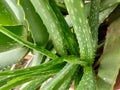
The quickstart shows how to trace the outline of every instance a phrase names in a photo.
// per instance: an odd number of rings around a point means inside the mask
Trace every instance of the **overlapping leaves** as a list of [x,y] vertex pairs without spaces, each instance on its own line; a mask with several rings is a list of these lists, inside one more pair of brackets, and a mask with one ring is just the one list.
[[[1,24],[0,29],[1,35],[4,39],[0,39],[1,45],[0,49],[8,52],[1,53],[1,61],[5,55],[13,56],[9,59],[7,57],[5,62],[3,62],[3,66],[8,65],[13,62],[5,63],[9,60],[15,60],[15,61],[19,59],[23,59],[24,55],[28,52],[28,48],[34,51],[38,56],[34,61],[39,63],[34,64],[34,67],[30,67],[25,69],[19,69],[17,70],[0,72],[0,89],[5,90],[13,88],[26,82],[28,82],[27,85],[23,85],[23,88],[21,87],[22,90],[33,90],[40,87],[40,90],[64,90],[68,89],[74,80],[76,87],[77,85],[77,90],[96,90],[96,85],[94,73],[92,67],[94,61],[96,48],[97,48],[98,34],[98,28],[99,24],[103,21],[116,6],[118,2],[113,3],[112,7],[106,7],[106,2],[107,4],[109,0],[101,1],[103,7],[101,10],[99,7],[99,0],[91,0],[90,14],[89,19],[89,24],[88,19],[84,9],[84,5],[82,0],[66,0],[62,1],[63,6],[57,5],[61,2],[58,0],[56,0],[57,4],[53,0],[20,0],[19,4],[21,5],[21,7],[17,4],[17,1],[13,0],[1,0],[2,5],[0,7],[2,10],[0,18],[2,18],[0,24]],[[98,83],[99,83],[98,87],[102,84],[101,82],[107,83],[106,88],[107,90],[110,83],[113,88],[114,83],[119,67],[117,63],[113,61],[114,65],[117,66],[112,69],[116,69],[114,76],[108,76],[108,72],[112,71],[107,69],[111,67],[105,65],[108,61],[107,55],[112,54],[107,52],[113,48],[108,48],[112,42],[117,44],[112,44],[113,46],[118,47],[118,39],[115,37],[113,41],[110,41],[112,34],[110,34],[111,36],[108,36],[108,42],[106,42],[104,54],[101,58],[106,60],[102,60],[99,73],[98,74],[99,78]],[[65,21],[64,17],[60,11],[65,5],[64,9],[66,8],[70,17],[74,30],[72,31]],[[25,31],[29,31],[31,34],[30,38],[34,41],[32,43],[26,40],[28,32]],[[48,81],[45,85],[41,86],[44,81],[51,77],[52,79]],[[117,50],[113,50],[115,51],[111,53],[116,56]],[[55,49],[55,53],[51,53],[51,49]],[[79,83],[75,78],[79,77]],[[34,87],[29,86],[35,83],[36,82],[38,83],[32,86]],[[13,55],[15,55],[18,54],[15,59]],[[103,14],[102,19],[99,15]],[[49,45],[54,47],[47,48]],[[25,18],[22,17],[24,12],[25,17]],[[27,24],[25,24],[24,18],[27,22]],[[104,15],[102,12],[108,13]],[[115,35],[118,35],[117,30]],[[22,6],[23,11],[20,10]],[[99,8],[101,11],[99,14]],[[7,44],[8,41],[11,44]],[[99,18],[101,18],[100,21],[99,23]],[[49,40],[48,37],[48,32],[49,34]],[[80,70],[81,72],[77,75]],[[1,47],[5,45],[6,47]],[[118,63],[120,61],[117,59]],[[42,62],[44,64],[39,64]],[[107,10],[103,10],[107,8]],[[107,72],[103,70],[109,71]],[[49,59],[50,61],[46,60]],[[15,6],[15,8],[12,7]],[[9,22],[12,21],[12,23]],[[7,20],[8,17],[8,22]],[[114,28],[114,23],[113,26]],[[20,32],[19,30],[20,27]]]

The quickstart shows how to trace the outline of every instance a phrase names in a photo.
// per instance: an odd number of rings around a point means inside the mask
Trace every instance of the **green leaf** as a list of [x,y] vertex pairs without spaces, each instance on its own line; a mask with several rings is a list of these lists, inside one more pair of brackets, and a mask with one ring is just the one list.
[[35,45],[30,42],[27,41],[21,38],[15,34],[11,32],[5,28],[1,26],[0,27],[0,32],[11,38],[21,44],[26,46],[27,47],[37,51],[44,55],[45,55],[53,59],[57,59],[59,57],[49,51],[45,49]]
[[[112,6],[101,11],[99,11],[99,26],[102,22],[103,24],[103,22],[110,14],[117,6],[119,4],[114,4],[116,5],[112,5]],[[91,2],[87,3],[85,5],[85,10],[88,17],[89,17],[90,13],[90,8]],[[102,8],[101,6],[100,9]]]
[[58,64],[58,68],[60,63],[61,66],[65,64],[63,63],[66,59],[71,60],[77,59],[80,58],[72,55],[70,56],[69,56],[58,58],[55,60],[50,61],[46,63],[41,64],[37,66],[32,67],[24,69],[20,69],[11,71],[8,71],[0,72],[0,76],[14,75],[23,74],[32,73],[37,71],[37,69],[40,73],[40,71],[43,72],[45,70],[50,70],[48,69],[57,67]]
[[119,33],[120,29],[120,18],[116,20],[109,26],[106,38],[105,47],[104,45],[104,50],[103,54],[100,59],[100,65],[98,73],[98,90],[113,90],[114,85],[116,81],[117,76],[120,68],[120,31]]
[[38,76],[25,75],[21,75],[23,76],[17,76],[9,77],[5,79],[2,80],[2,83],[4,83],[4,81],[8,79],[8,81],[6,81],[6,84],[0,87],[0,90],[8,90],[13,88],[19,85],[29,81],[37,78],[38,77],[40,76],[36,75]]
[[100,0],[91,0],[90,14],[89,19],[89,23],[92,35],[93,41],[93,47],[96,52],[98,40],[98,35],[99,21],[99,12],[100,4]]
[[63,16],[59,9],[54,1],[55,0],[52,0],[49,2],[53,9],[55,13],[58,13],[56,15],[58,19],[58,21],[59,21],[61,25],[62,31],[64,33],[64,37],[66,44],[67,49],[71,54],[75,54],[78,55],[79,54],[79,50],[77,42],[73,34],[70,29]]
[[[60,72],[56,74],[54,78],[52,79],[47,83],[45,83],[47,84],[40,89],[41,90],[58,90],[61,84],[62,85],[64,83],[65,79],[71,78],[71,74],[72,75],[75,73],[76,69],[78,66],[79,65],[71,64],[67,64]],[[64,86],[63,87],[64,89]]]
[[88,62],[89,64],[93,63],[94,51],[92,43],[93,43],[92,37],[90,29],[88,22],[87,17],[85,13],[84,6],[82,0],[65,0],[65,3],[68,10],[68,12],[70,16],[71,21],[73,25],[76,36],[78,41],[79,47],[80,56],[80,60],[84,60]]
[[95,74],[94,76],[94,74],[91,66],[88,66],[84,67],[84,72],[81,80],[76,90],[96,90]]
[[110,7],[120,4],[120,0],[101,0],[100,6],[102,11],[103,10],[104,10]]
[[18,6],[16,1],[14,0],[0,0],[0,25],[7,26],[13,25],[12,26],[18,25],[22,25],[24,22],[24,16],[22,11],[20,7]]
[[0,53],[0,69],[4,68],[3,67],[11,65],[21,60],[22,58],[23,60],[23,57],[27,54],[28,50],[26,47],[20,47],[15,49],[14,49],[4,52]]
[[33,5],[34,6],[36,11],[40,16],[43,21],[43,22],[45,25],[47,29],[51,39],[52,39],[53,44],[57,52],[61,55],[66,55],[67,51],[66,53],[65,40],[65,39],[63,31],[63,27],[62,29],[61,24],[58,19],[55,12],[54,11],[50,5],[48,0],[33,0],[35,1],[31,0],[30,0]]
[[117,6],[118,5],[114,5],[114,6],[108,8],[99,13],[99,24],[103,23],[103,22],[110,14]]
[[60,71],[61,67],[61,65],[59,68],[55,68],[55,69],[48,70],[44,72],[37,71],[33,73],[29,74],[25,74],[12,76],[7,77],[4,79],[0,81],[1,85],[0,90],[7,90],[19,85],[24,83],[38,78],[47,76],[51,76]]
[[[23,46],[24,45],[21,45],[17,42],[7,36],[0,32],[0,52],[3,52],[13,49]],[[21,26],[5,26],[6,30],[7,28],[8,30],[16,35],[17,35],[23,39],[25,39],[26,41],[27,37],[27,32],[24,26],[20,25]]]
[[26,83],[23,85],[22,86],[20,89],[21,90],[34,90],[40,87],[43,82],[49,78],[51,77],[49,76],[44,76],[40,77],[36,79]]
[[20,4],[23,8],[24,9],[25,17],[28,22],[29,26],[29,28],[33,37],[35,44],[37,44],[39,46],[45,46],[48,41],[48,33],[46,28],[43,23],[43,22],[39,16],[36,12],[33,6],[30,1],[31,0],[20,0]]

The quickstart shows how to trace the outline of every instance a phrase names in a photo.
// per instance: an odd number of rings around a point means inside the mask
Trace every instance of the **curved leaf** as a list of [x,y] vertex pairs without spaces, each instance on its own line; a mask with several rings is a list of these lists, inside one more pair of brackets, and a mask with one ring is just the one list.
[[90,14],[89,21],[90,29],[92,34],[93,42],[93,47],[96,52],[97,46],[96,48],[98,41],[98,35],[99,21],[99,10],[100,6],[99,8],[100,4],[100,0],[91,0]]
[[103,54],[100,59],[101,63],[100,61],[100,67],[98,73],[98,90],[113,90],[114,85],[118,74],[119,73],[120,65],[120,18],[118,19],[111,24],[108,29],[106,40]]
[[21,38],[15,34],[11,32],[5,28],[1,26],[0,27],[0,32],[11,38],[21,44],[26,46],[27,47],[28,47],[34,50],[38,51],[42,54],[47,56],[53,59],[57,59],[58,57],[58,56],[49,51],[45,49],[35,45],[30,42],[25,40]]
[[117,6],[118,5],[113,5],[113,6],[106,9],[99,13],[99,24],[103,23],[103,22],[109,15]]
[[[75,73],[76,69],[78,66],[79,65],[71,64],[67,64],[61,71],[57,73],[53,79],[52,79],[41,88],[40,90],[58,90],[61,85],[67,80],[64,79],[68,79],[72,77],[71,76]],[[64,86],[63,87],[64,89]],[[65,85],[65,87],[66,87],[66,86]]]
[[35,44],[37,44],[39,46],[45,46],[48,41],[48,36],[49,36],[46,28],[44,24],[43,23],[43,22],[40,17],[36,12],[33,6],[30,1],[31,0],[20,0],[20,4],[23,8],[24,9],[25,17],[28,22],[30,31],[33,32],[30,34],[32,34]]
[[104,10],[111,7],[116,5],[120,3],[120,0],[101,0],[101,6],[100,6],[102,11],[103,10]]
[[0,53],[0,69],[4,68],[3,67],[11,65],[21,60],[22,58],[23,60],[23,57],[27,54],[28,50],[26,47],[20,47],[22,48],[18,48],[4,52]]
[[68,51],[72,54],[74,54],[78,55],[79,54],[79,50],[76,38],[75,38],[73,33],[71,31],[63,16],[59,9],[54,1],[55,0],[52,0],[49,2],[53,9],[55,13],[58,13],[56,15],[60,23],[62,28],[62,32],[65,34],[63,35],[66,43],[66,47]]
[[65,40],[65,39],[63,31],[63,27],[61,27],[61,24],[58,19],[54,11],[50,5],[48,0],[33,0],[35,1],[31,0],[30,0],[33,5],[34,6],[36,11],[40,16],[43,21],[43,22],[45,25],[49,33],[50,37],[51,38],[55,48],[57,52],[61,55],[66,55],[67,51],[66,50],[65,43],[66,45]]
[[88,66],[84,67],[84,72],[81,80],[76,90],[96,90],[95,74],[94,76],[94,74],[91,66]]
[[13,25],[11,26],[19,25],[23,24],[24,20],[24,16],[22,11],[20,7],[18,6],[16,1],[14,0],[0,0],[0,25],[7,26]]
[[68,12],[70,16],[71,21],[73,25],[74,29],[78,42],[79,45],[80,59],[83,60],[87,61],[89,64],[93,63],[94,53],[94,49],[92,44],[93,42],[92,36],[88,22],[88,20],[85,12],[84,7],[82,0],[73,0],[75,1],[71,0],[65,0],[65,3],[68,10]]
[[[9,50],[17,48],[23,46],[21,45],[17,42],[7,36],[0,32],[0,52],[8,51]],[[22,26],[6,26],[5,28],[12,32],[13,33],[17,35],[23,39],[27,39],[27,32],[24,26],[20,25]]]

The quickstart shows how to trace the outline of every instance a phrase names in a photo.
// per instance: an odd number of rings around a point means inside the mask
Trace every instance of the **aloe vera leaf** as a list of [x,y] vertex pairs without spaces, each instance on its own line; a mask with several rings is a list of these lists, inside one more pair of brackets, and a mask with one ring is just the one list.
[[20,90],[36,90],[43,82],[49,78],[51,77],[49,76],[42,76],[44,77],[40,77],[36,79],[26,83],[27,84],[23,84],[21,88],[20,86]]
[[[41,77],[37,75],[38,76],[34,76],[28,75],[27,76],[25,75],[21,76],[18,77],[17,75],[17,77],[15,76],[11,77],[13,78],[9,77],[10,78],[12,79],[8,81],[7,84],[4,85],[0,87],[0,90],[8,90],[14,88],[14,87],[22,84],[29,81],[35,79]],[[43,76],[41,76],[42,78],[47,77],[45,75]],[[3,82],[4,82],[4,81],[3,80]]]
[[[23,59],[23,58],[28,52],[28,48],[23,47],[23,45],[22,45],[8,37],[0,32],[0,44],[1,42],[0,47],[0,69],[2,69],[13,64],[22,59]],[[24,27],[25,26],[20,25],[18,26],[4,26],[4,27],[13,33],[17,35],[23,39],[26,40],[27,38],[27,32]],[[12,57],[7,57],[10,56]]]
[[[79,69],[79,66],[78,66],[74,73],[75,74],[70,74],[70,76],[68,78],[67,76],[63,83],[58,89],[59,90],[68,90],[73,82],[75,82],[76,75]],[[78,79],[78,78],[77,77],[77,79]],[[74,85],[74,87],[75,87],[75,86]]]
[[78,58],[78,59],[71,60],[73,59],[70,60],[68,59],[64,60],[65,61],[68,63],[74,64],[78,64],[82,66],[86,66],[88,63],[84,61],[83,61]]
[[98,41],[98,34],[99,20],[99,12],[100,4],[100,0],[91,0],[90,14],[89,19],[89,23],[92,35],[93,39],[93,45],[95,52],[97,48],[97,46],[96,48]]
[[40,89],[41,90],[58,90],[60,85],[64,82],[65,79],[75,72],[76,69],[78,65],[72,64],[67,64],[60,72],[56,74],[54,78],[52,79],[47,83],[45,83],[47,84]]
[[71,60],[77,59],[80,58],[72,55],[70,55],[70,56],[58,58],[58,59],[50,61],[46,63],[44,63],[40,65],[28,68],[24,69],[20,69],[11,71],[8,71],[0,72],[0,76],[14,75],[21,74],[29,73],[34,72],[38,70],[41,71],[48,70],[50,68],[55,66],[56,65],[57,66],[59,64],[63,65],[62,62],[64,62],[66,59]]
[[74,89],[76,90],[82,77],[83,75],[83,67],[79,67],[76,74],[75,73],[74,80]]
[[[21,90],[33,90],[39,87],[43,82],[44,81],[50,77],[45,78],[40,78],[40,79],[33,80],[31,81],[22,85],[22,89]],[[34,63],[33,62],[31,66],[34,66],[34,65],[39,65],[40,63],[38,63],[38,62],[41,62],[37,60],[37,62],[35,60]],[[62,68],[64,66],[64,64],[63,65],[60,64],[60,67],[59,68]],[[53,67],[53,69],[55,68],[55,69],[58,68],[59,65],[57,65],[57,67],[55,66],[55,67]],[[46,70],[45,71],[40,71],[40,72],[45,72]],[[42,59],[42,57],[41,58],[39,57],[40,59]],[[39,75],[42,75],[42,74],[39,74]],[[37,59],[37,58],[36,58]],[[36,63],[35,62],[36,62]],[[52,69],[52,68],[51,69]],[[48,70],[47,70],[48,71]],[[38,72],[39,72],[39,71]],[[52,73],[52,72],[51,72]]]
[[42,72],[38,70],[35,72],[25,74],[21,74],[7,77],[4,79],[0,81],[0,83],[4,83],[2,84],[1,85],[0,90],[12,89],[10,88],[17,86],[26,82],[27,81],[23,81],[25,80],[29,81],[32,80],[37,79],[35,78],[46,76],[46,75],[49,76],[53,75],[58,72],[60,71],[63,66],[60,64],[61,65],[57,65],[56,68],[53,69],[52,67],[51,70],[47,70],[43,72]]
[[[22,46],[24,45],[22,45],[8,37],[2,33],[0,31],[0,52],[3,52],[8,51],[13,49],[18,48]],[[26,41],[27,37],[27,32],[25,28],[23,28],[25,27],[21,25],[19,26],[6,26],[5,28],[7,29],[13,33],[17,35],[23,39],[25,39]]]
[[30,0],[33,5],[34,6],[36,11],[40,16],[43,21],[43,22],[45,25],[50,36],[50,38],[51,38],[55,48],[57,52],[61,55],[65,55],[67,53],[66,51],[65,44],[65,40],[61,26],[61,25],[57,18],[55,13],[49,4],[49,1],[47,0],[34,0],[36,1]]
[[[59,68],[62,68],[64,65],[64,63],[58,64],[58,61],[56,65],[55,61],[53,66],[53,61],[52,63],[43,64],[43,66],[41,63],[41,65],[28,68],[24,69],[20,69],[11,71],[8,71],[0,72],[1,76],[0,74],[1,77],[11,75],[12,76],[16,75],[20,75],[25,74],[25,75],[33,73],[37,73],[42,75],[43,74],[44,76],[45,72],[47,72],[47,69],[49,73],[49,70],[53,69],[53,71],[55,67],[55,69]],[[49,66],[47,66],[48,64]],[[60,63],[60,62],[59,61],[59,63]],[[37,70],[37,71],[36,72],[36,70]],[[50,65],[49,65],[49,64],[50,64]],[[51,64],[52,64],[52,65],[51,65]]]
[[0,32],[11,38],[21,44],[26,46],[27,47],[28,47],[34,50],[38,51],[42,54],[47,56],[53,59],[57,59],[59,57],[49,51],[45,49],[35,45],[25,40],[24,40],[18,36],[11,32],[5,28],[1,26],[0,27]]
[[[118,18],[118,19],[111,23],[111,24],[108,28],[107,37],[106,35],[106,40],[104,48],[103,54],[100,58],[100,66],[98,72],[98,83],[97,81],[98,86],[98,90],[103,90],[105,86],[105,88],[107,90],[113,90],[114,85],[116,81],[117,76],[119,72],[120,66],[120,56],[119,58],[120,52],[120,39],[119,41],[120,35],[120,31],[119,33],[120,27],[120,18]],[[100,87],[103,85],[104,87]]]
[[[60,65],[61,66],[54,69],[48,70],[44,72],[37,71],[34,73],[29,74],[25,74],[13,76],[10,77],[10,75],[7,79],[6,77],[5,80],[0,81],[0,83],[1,83],[5,84],[1,86],[0,89],[1,90],[5,90],[10,89],[14,87],[29,81],[32,80],[45,76],[43,77],[47,76],[45,75],[49,76],[53,75],[58,72],[60,72],[58,71],[62,68],[60,67],[64,67]],[[6,85],[5,83],[6,81]]]
[[103,22],[110,14],[117,6],[118,5],[115,5],[111,7],[106,9],[99,13],[99,24],[103,23]]
[[[34,40],[34,42],[36,45],[45,47],[48,41],[48,37],[49,37],[47,30],[44,24],[43,23],[43,22],[39,16],[36,12],[33,6],[29,0],[20,0],[19,3],[22,7],[24,9],[25,17],[25,18],[28,22],[28,27],[31,32],[32,36]],[[42,62],[43,55],[40,53],[36,51],[33,51],[33,53],[34,57],[32,61],[32,65],[31,66],[37,65],[41,64],[39,63]]]
[[100,7],[102,8],[99,10],[104,10],[111,7],[115,5],[118,5],[120,2],[120,0],[101,0]]
[[82,0],[74,0],[76,1],[70,0],[65,0],[65,3],[68,10],[69,16],[70,14],[71,21],[73,25],[74,29],[79,45],[80,51],[79,49],[80,54],[80,58],[81,60],[85,60],[89,63],[93,63],[94,52],[92,44],[93,42],[91,33],[87,18],[85,13],[83,4]]
[[[99,11],[99,26],[102,22],[103,24],[103,22],[110,14],[117,6],[119,4],[116,4],[108,8],[101,11]],[[89,17],[90,13],[90,7],[91,3],[86,3],[85,6],[85,10],[88,17]],[[101,8],[101,7],[100,6],[100,8]]]
[[46,28],[43,23],[43,22],[39,16],[36,12],[33,6],[29,0],[20,0],[20,2],[19,2],[22,7],[23,7],[25,15],[25,17],[28,22],[30,31],[32,32],[33,38],[35,42],[35,44],[37,44],[39,46],[45,46],[46,42],[47,44],[48,38],[48,33]]
[[1,10],[0,15],[0,25],[6,26],[10,26],[21,25],[24,23],[24,16],[22,10],[17,4],[15,1],[16,0],[0,0],[0,12]]
[[96,83],[94,74],[91,66],[87,66],[85,67],[84,68],[84,72],[81,80],[76,90],[96,90]]
[[[0,69],[5,68],[3,67],[9,66],[17,62],[18,60],[19,62],[22,58],[23,60],[23,58],[28,52],[28,48],[24,47],[20,47],[18,48],[4,52],[0,53]],[[9,58],[9,56],[10,56],[10,57]]]
[[64,18],[56,4],[54,0],[53,0],[49,1],[49,2],[53,9],[55,13],[58,13],[56,15],[58,19],[59,23],[60,21],[61,23],[60,22],[62,30],[63,31],[66,42],[66,44],[68,51],[72,54],[78,54],[79,53],[78,49],[79,51],[78,46],[76,40],[74,36],[66,22]]
[[58,89],[59,90],[68,90],[70,87],[74,79],[74,73],[72,76],[72,74],[67,78],[66,78],[62,84]]

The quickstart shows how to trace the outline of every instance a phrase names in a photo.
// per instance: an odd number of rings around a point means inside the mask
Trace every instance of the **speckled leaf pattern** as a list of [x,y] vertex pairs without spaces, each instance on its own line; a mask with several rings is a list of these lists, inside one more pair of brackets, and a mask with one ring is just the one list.
[[120,67],[120,18],[118,19],[111,24],[108,29],[106,39],[104,50],[103,54],[100,59],[100,67],[98,73],[98,89],[96,90],[113,90],[113,87],[115,83]]
[[[47,85],[43,86],[40,90],[58,90],[60,86],[64,83],[64,79],[68,79],[68,77],[69,77],[75,73],[77,66],[78,65],[72,64],[67,64],[60,72],[56,74],[54,78],[52,79],[47,83],[45,84]],[[64,86],[63,87],[64,89]]]
[[92,34],[93,42],[93,47],[96,52],[96,48],[98,41],[98,34],[99,20],[99,12],[100,4],[100,0],[91,0],[91,4],[90,11],[89,19],[90,29]]
[[65,39],[62,29],[61,25],[57,18],[57,17],[54,12],[51,6],[50,5],[48,0],[34,0],[36,1],[30,0],[35,8],[36,11],[40,16],[43,21],[43,22],[45,25],[47,29],[51,39],[52,39],[52,41],[57,52],[61,55],[65,55],[67,52],[66,53],[65,43]]
[[94,52],[92,44],[93,42],[91,33],[87,18],[84,10],[84,6],[82,2],[82,0],[74,0],[76,1],[72,0],[65,0],[65,3],[69,13],[71,21],[73,25],[74,29],[79,45],[80,58],[81,60],[85,60],[90,63],[91,63],[93,62]]
[[84,67],[84,73],[80,82],[76,90],[96,90],[96,86],[95,75],[94,74],[91,66],[88,66]]
[[72,54],[78,54],[79,52],[78,45],[74,36],[69,27],[64,18],[62,14],[57,6],[57,4],[53,1],[55,0],[52,0],[49,2],[53,9],[55,13],[58,13],[56,15],[61,25],[62,30],[64,34],[65,39],[64,37],[66,45],[68,51]]

